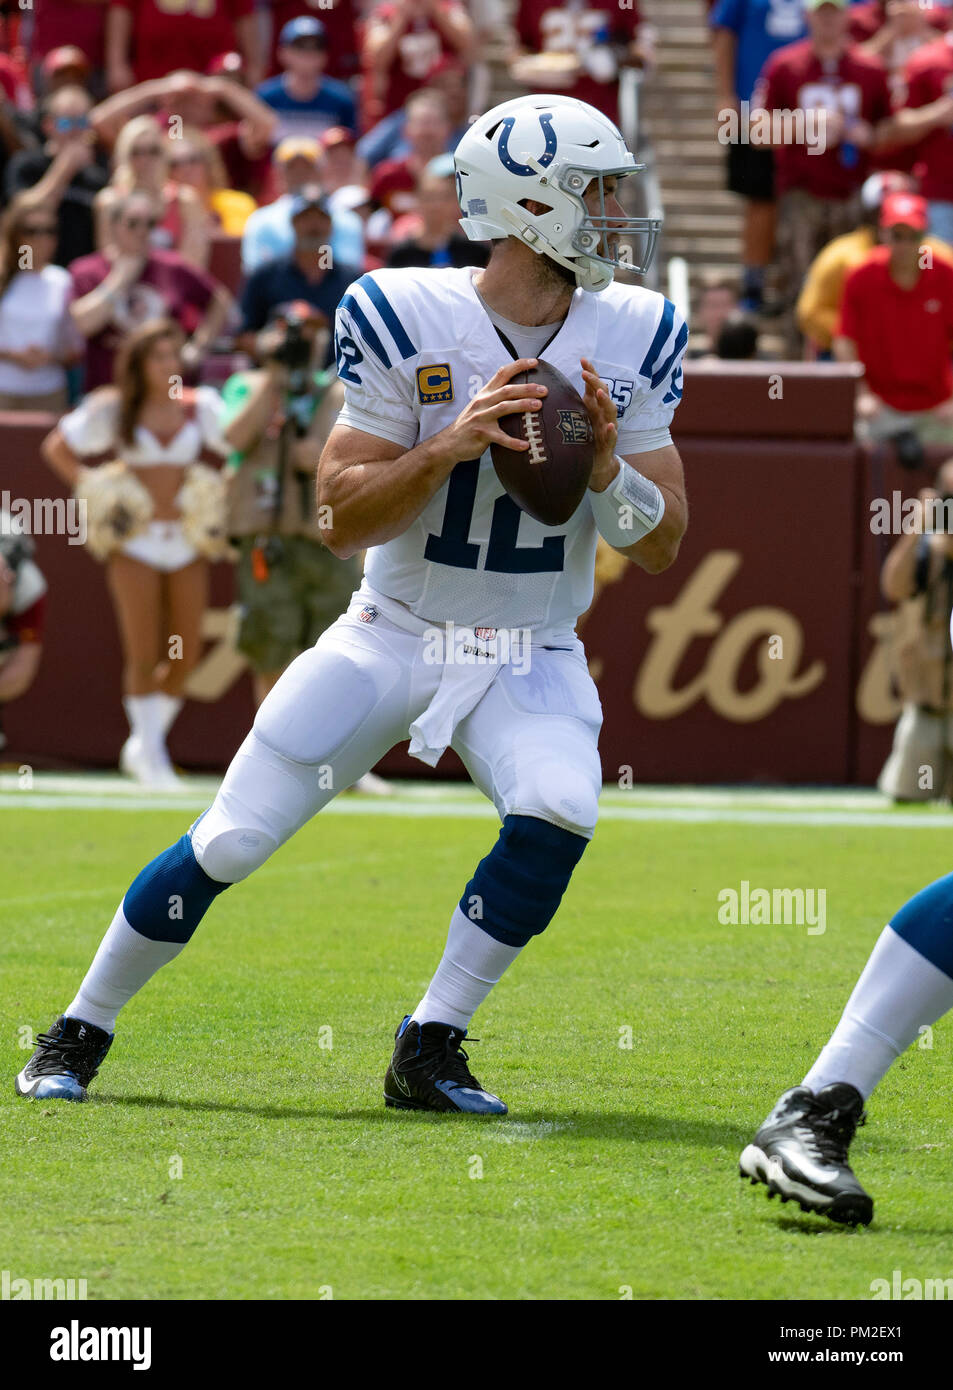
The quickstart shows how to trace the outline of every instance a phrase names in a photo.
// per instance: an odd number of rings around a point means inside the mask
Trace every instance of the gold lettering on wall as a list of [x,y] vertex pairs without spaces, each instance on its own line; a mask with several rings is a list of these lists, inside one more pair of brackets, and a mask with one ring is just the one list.
[[[824,663],[816,661],[799,673],[803,649],[803,629],[795,615],[781,608],[766,606],[749,608],[727,622],[714,606],[742,563],[740,552],[713,551],[704,559],[671,605],[650,610],[645,621],[653,638],[634,685],[633,700],[638,710],[648,718],[663,719],[676,717],[701,699],[706,699],[713,710],[727,720],[741,724],[765,718],[784,700],[802,698],[818,687],[825,675]],[[701,672],[678,689],[674,686],[675,674],[693,639],[715,638]],[[758,681],[749,691],[739,691],[737,680],[744,658],[752,646],[757,650]],[[783,660],[770,660],[769,641],[776,637],[782,638]]]

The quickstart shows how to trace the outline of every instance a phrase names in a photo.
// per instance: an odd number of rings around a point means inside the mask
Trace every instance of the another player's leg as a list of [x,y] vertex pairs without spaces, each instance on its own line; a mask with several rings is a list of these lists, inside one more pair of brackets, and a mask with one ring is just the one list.
[[[574,654],[540,651],[537,676],[504,671],[475,710],[456,730],[453,744],[477,785],[495,802],[503,823],[494,847],[479,864],[452,915],[444,954],[421,1002],[401,1023],[383,1088],[387,1106],[487,1114],[506,1114],[505,1104],[475,1080],[462,1047],[472,1015],[526,945],[549,925],[595,827],[601,772],[596,745],[602,714],[583,659]],[[559,675],[547,684],[542,668]]]
[[252,730],[233,759],[214,802],[185,835],[142,870],[125,895],[74,1000],[47,1033],[40,1035],[35,1053],[16,1079],[16,1093],[29,1098],[81,1100],[111,1044],[118,1012],[159,969],[180,954],[214,899],[232,884],[246,878],[340,790],[349,786],[406,733],[407,687],[415,640],[397,631],[366,633],[353,618],[349,629],[338,627],[295,661],[262,705]]
[[849,1146],[858,1126],[865,1121],[864,1104],[892,1063],[920,1034],[953,1007],[953,873],[925,888],[902,907],[881,935],[830,1040],[800,1085],[784,1093],[740,1158],[740,1173],[786,1199],[799,1200],[802,1210],[819,1212],[843,1224],[867,1224],[873,1217],[873,1203],[849,1167]]

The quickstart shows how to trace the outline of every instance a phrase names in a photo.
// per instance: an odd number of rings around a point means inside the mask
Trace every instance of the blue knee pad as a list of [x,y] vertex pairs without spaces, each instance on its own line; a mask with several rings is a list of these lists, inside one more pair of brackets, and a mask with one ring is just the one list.
[[918,952],[945,974],[953,978],[953,873],[922,889],[900,909],[890,922],[892,929]]
[[214,898],[231,885],[211,879],[196,861],[188,832],[144,868],[130,886],[123,901],[123,911],[128,922],[138,932],[151,940],[184,943],[189,940]]
[[[545,930],[557,910],[573,871],[588,843],[587,839],[536,817],[508,814],[492,850],[479,864],[460,901],[461,912],[496,940],[513,947],[522,947],[535,935]],[[474,898],[478,900],[482,916],[473,916]]]

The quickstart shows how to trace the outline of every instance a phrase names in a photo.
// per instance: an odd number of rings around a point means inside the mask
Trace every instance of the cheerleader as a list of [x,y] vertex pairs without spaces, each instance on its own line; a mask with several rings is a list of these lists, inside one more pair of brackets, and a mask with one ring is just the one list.
[[[126,341],[118,359],[115,385],[96,389],[47,436],[41,450],[49,464],[87,506],[87,547],[105,563],[123,649],[123,692],[131,732],[120,755],[120,769],[150,786],[172,786],[177,782],[166,748],[166,736],[182,705],[184,685],[199,656],[202,615],[207,605],[209,560],[228,553],[224,529],[224,491],[219,473],[197,463],[204,448],[224,457],[231,451],[221,432],[222,401],[212,387],[182,389],[182,333],[172,320],[152,320],[140,326]],[[111,452],[117,461],[95,468],[85,468],[82,459]]]

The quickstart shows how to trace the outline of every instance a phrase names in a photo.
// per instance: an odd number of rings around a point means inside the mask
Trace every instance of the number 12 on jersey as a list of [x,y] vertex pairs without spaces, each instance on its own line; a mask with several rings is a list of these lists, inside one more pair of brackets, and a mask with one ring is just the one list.
[[[449,479],[443,525],[439,535],[429,533],[424,552],[426,560],[458,568],[475,570],[479,568],[480,546],[469,539],[479,477],[480,458],[457,463]],[[549,536],[537,547],[517,547],[521,510],[509,495],[505,493],[495,501],[484,566],[485,571],[514,574],[547,573],[561,572],[564,567],[564,536]]]

